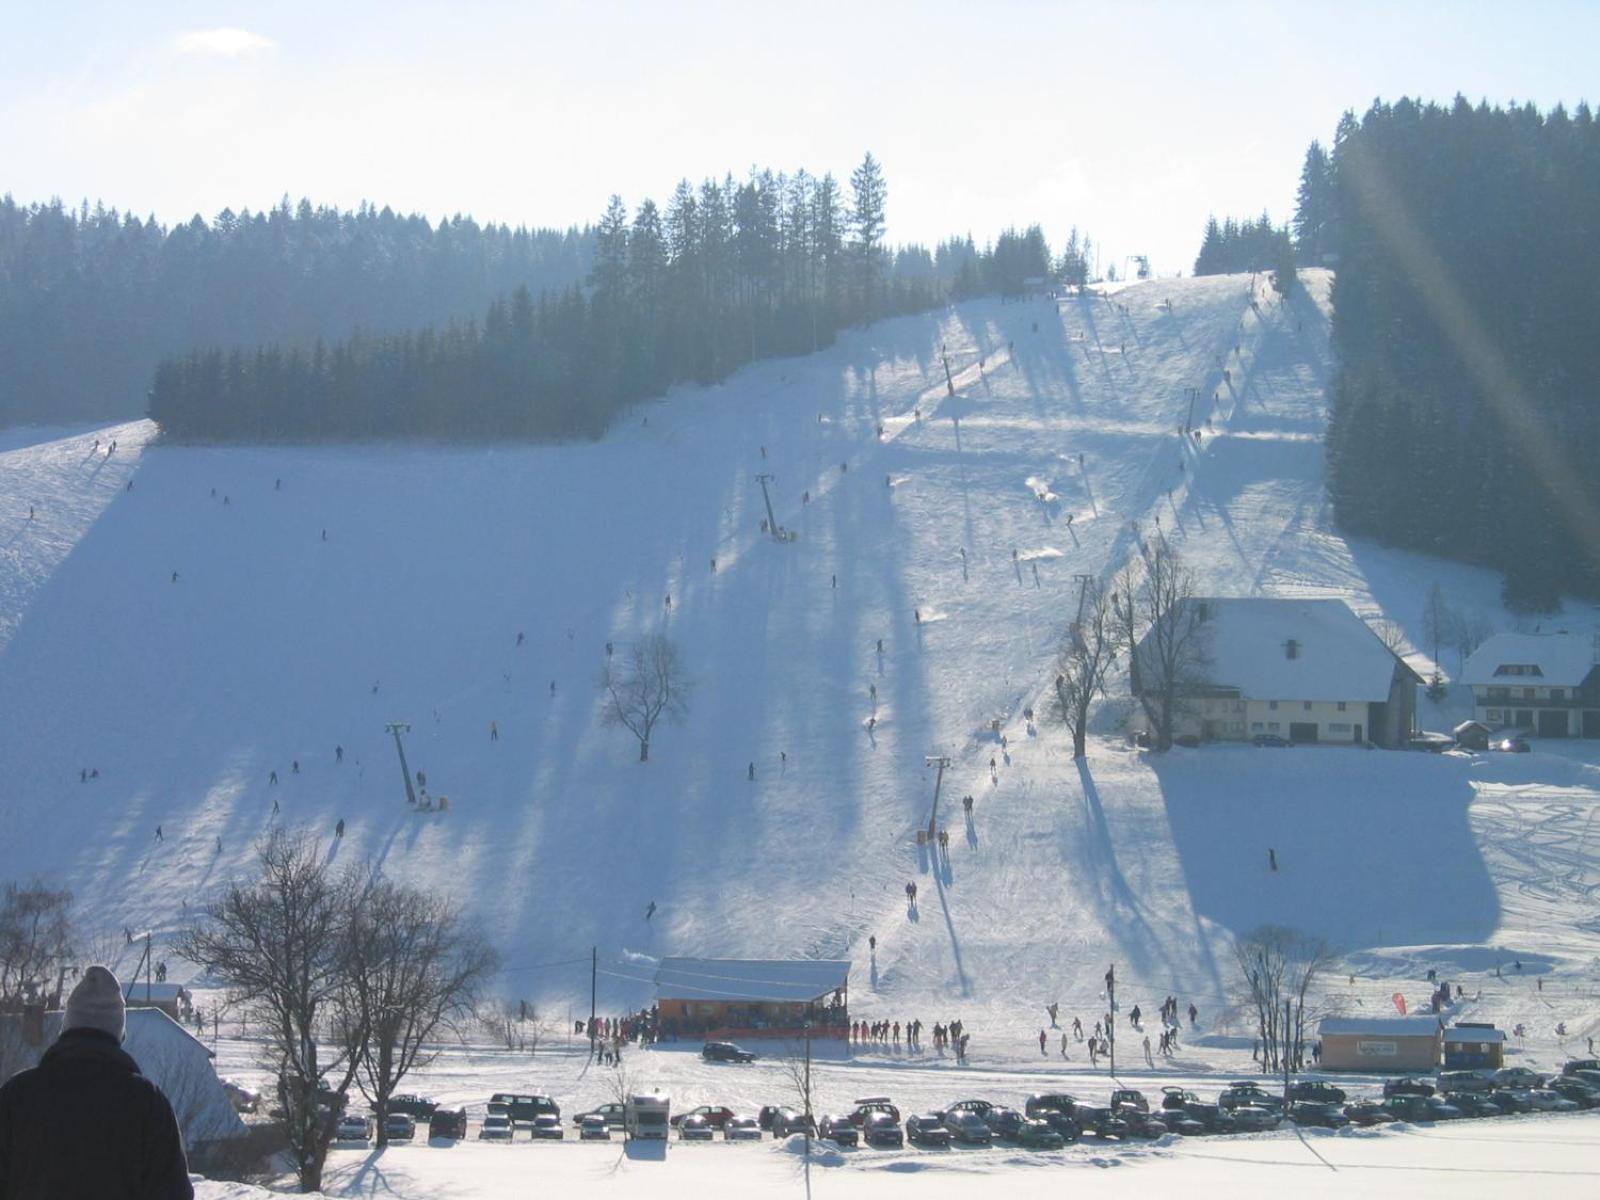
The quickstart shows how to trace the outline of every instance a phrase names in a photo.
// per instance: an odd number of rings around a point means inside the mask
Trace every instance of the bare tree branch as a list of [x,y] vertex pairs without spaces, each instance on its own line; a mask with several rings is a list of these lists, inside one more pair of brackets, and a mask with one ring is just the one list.
[[690,687],[675,645],[662,634],[650,634],[634,643],[620,665],[608,658],[601,676],[601,686],[606,694],[602,714],[605,723],[627,728],[639,741],[641,762],[648,761],[650,743],[654,728],[660,719],[677,720],[687,713]]

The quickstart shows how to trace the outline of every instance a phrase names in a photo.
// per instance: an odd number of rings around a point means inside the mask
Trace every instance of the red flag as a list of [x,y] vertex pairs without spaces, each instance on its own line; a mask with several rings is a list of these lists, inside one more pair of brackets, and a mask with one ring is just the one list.
[[1401,1016],[1407,1015],[1407,1003],[1403,994],[1399,992],[1392,994],[1392,1000]]

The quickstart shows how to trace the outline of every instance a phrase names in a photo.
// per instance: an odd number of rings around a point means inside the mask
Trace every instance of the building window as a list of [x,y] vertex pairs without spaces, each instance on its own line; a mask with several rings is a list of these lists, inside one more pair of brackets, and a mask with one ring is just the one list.
[[1303,709],[1308,712],[1312,710],[1312,702],[1306,701],[1308,702],[1303,702]]
[[1268,730],[1271,732],[1275,732],[1279,730],[1280,726],[1279,722],[1268,722]]
[[1566,692],[1564,688],[1560,688],[1552,687],[1549,691],[1550,699],[1554,701],[1562,701],[1566,699]]
[[1342,712],[1346,711],[1346,702],[1337,702],[1337,711]]
[[1269,702],[1269,710],[1276,711],[1278,707],[1278,702],[1274,700]]
[[1485,709],[1485,720],[1492,723],[1497,723],[1502,721],[1502,710],[1495,708]]
[[1337,734],[1350,734],[1353,732],[1351,723],[1330,722],[1328,726],[1329,733]]
[[1503,687],[1490,687],[1488,690],[1488,699],[1491,701],[1504,701],[1510,699],[1510,689]]
[[1532,700],[1536,698],[1536,688],[1524,688],[1522,691],[1522,698],[1526,700]]
[[1251,728],[1252,732],[1261,732],[1264,730],[1264,726],[1261,721],[1251,722]]

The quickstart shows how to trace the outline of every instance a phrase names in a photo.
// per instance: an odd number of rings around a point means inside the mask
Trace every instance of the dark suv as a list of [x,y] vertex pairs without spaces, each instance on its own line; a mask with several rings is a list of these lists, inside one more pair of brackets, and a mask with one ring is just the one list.
[[703,1046],[702,1057],[705,1061],[714,1062],[749,1063],[755,1061],[756,1057],[753,1053],[745,1050],[735,1044],[727,1042],[708,1042]]
[[428,1118],[428,1138],[433,1139],[464,1139],[467,1135],[467,1115],[465,1109],[454,1110],[435,1108]]
[[399,1094],[390,1097],[386,1107],[388,1113],[402,1113],[417,1118],[426,1118],[431,1116],[438,1106],[435,1100],[416,1094]]
[[491,1104],[504,1105],[506,1114],[513,1126],[520,1124],[532,1126],[539,1116],[550,1115],[560,1119],[560,1105],[547,1095],[496,1093],[490,1099]]

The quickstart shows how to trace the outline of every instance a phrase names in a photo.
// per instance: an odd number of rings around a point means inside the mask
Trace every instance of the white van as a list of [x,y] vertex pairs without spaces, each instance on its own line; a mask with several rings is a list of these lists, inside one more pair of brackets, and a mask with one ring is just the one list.
[[645,1093],[628,1096],[625,1103],[624,1126],[626,1136],[631,1139],[667,1140],[670,1127],[670,1097],[661,1093]]

